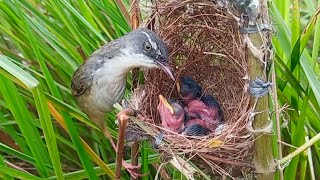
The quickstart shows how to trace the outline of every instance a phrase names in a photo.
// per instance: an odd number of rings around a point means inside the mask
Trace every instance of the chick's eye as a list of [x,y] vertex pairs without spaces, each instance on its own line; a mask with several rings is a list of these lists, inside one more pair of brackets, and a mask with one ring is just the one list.
[[144,45],[144,49],[148,51],[152,50],[150,49],[152,48],[150,43],[145,43]]

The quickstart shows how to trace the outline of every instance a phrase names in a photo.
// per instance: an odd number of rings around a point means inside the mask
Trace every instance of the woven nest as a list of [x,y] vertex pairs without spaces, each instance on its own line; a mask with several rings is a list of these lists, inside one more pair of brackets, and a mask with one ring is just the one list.
[[[137,119],[133,119],[129,126],[129,129],[148,135],[154,138],[158,149],[165,155],[171,154],[172,156],[181,155],[188,161],[191,161],[207,173],[217,174],[234,175],[231,170],[237,169],[241,171],[246,167],[251,167],[249,154],[250,154],[253,137],[246,127],[249,120],[249,114],[250,107],[249,102],[250,96],[246,89],[247,85],[245,78],[248,72],[244,41],[239,31],[238,22],[230,15],[226,9],[219,6],[213,2],[185,1],[171,1],[171,3],[164,1],[158,2],[155,11],[149,19],[149,27],[158,33],[165,41],[169,48],[171,65],[174,69],[178,77],[187,75],[190,76],[202,85],[205,93],[214,95],[221,105],[224,113],[225,123],[222,132],[214,133],[204,137],[186,137],[180,134],[168,133],[166,129],[162,128],[157,107],[159,102],[158,95],[161,94],[168,98],[178,99],[175,83],[161,70],[153,70],[146,73],[145,78],[145,83],[136,89],[133,94],[132,103],[134,107],[142,112],[142,116]],[[159,134],[164,135],[159,138]]]

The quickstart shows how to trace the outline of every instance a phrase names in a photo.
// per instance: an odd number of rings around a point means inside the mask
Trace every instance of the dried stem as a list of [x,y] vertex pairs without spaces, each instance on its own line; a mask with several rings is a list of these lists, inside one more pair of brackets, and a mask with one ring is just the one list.
[[117,3],[121,11],[127,22],[130,22],[130,17],[128,12],[125,6],[122,1],[123,0],[116,0]]
[[[281,140],[282,142],[281,135],[281,124],[279,106],[277,94],[276,76],[275,71],[274,63],[272,63],[272,81],[274,85],[273,88],[273,93],[274,109],[276,121],[276,131],[278,142],[278,158],[281,159],[282,157],[282,145]],[[280,180],[283,180],[283,170],[281,169],[279,170]]]
[[281,165],[285,164],[288,160],[289,161],[304,151],[308,148],[310,147],[318,141],[320,140],[320,133],[318,134],[312,138],[307,142],[298,148],[294,151],[278,161],[278,164]]
[[[139,148],[139,143],[138,141],[134,141],[133,145],[131,147],[131,165],[134,166],[138,166]],[[138,178],[132,177],[131,176],[131,180],[135,180]]]

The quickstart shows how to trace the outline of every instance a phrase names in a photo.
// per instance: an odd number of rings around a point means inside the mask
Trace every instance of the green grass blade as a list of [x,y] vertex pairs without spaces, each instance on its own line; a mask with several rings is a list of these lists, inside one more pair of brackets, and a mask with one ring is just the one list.
[[42,178],[40,178],[29,173],[28,173],[21,171],[11,168],[4,166],[0,166],[0,172],[2,173],[18,179],[25,180],[45,180]]
[[[306,95],[303,101],[303,104],[296,128],[293,135],[293,139],[292,144],[297,147],[301,146],[304,142],[305,133],[304,128],[306,110],[309,97],[309,93],[310,94],[309,92],[307,96]],[[298,166],[300,156],[298,155],[292,159],[289,165],[285,170],[284,176],[287,178],[295,178]]]
[[292,43],[291,47],[294,47],[296,43],[300,36],[300,13],[299,4],[299,0],[293,0],[292,14],[291,33],[292,31],[291,39],[291,43]]
[[[102,42],[106,42],[106,41],[102,36],[90,23],[86,21],[86,19],[79,14],[71,5],[71,4],[67,3],[69,2],[65,0],[60,0],[61,3],[74,14],[74,16],[80,20],[83,24],[85,24],[88,29],[89,30],[95,34]],[[85,11],[81,13],[87,12]],[[91,19],[90,17],[89,19]]]
[[[309,176],[311,180],[315,180],[316,179],[315,176],[315,167],[313,158],[319,157],[320,157],[319,155],[319,151],[313,151],[316,153],[315,157],[313,156],[312,152],[312,148],[308,148],[308,160],[309,168],[310,176]],[[305,137],[306,141],[309,141],[311,136],[311,138],[315,136],[316,135],[309,130],[308,136]],[[318,149],[317,143],[316,145],[315,143],[314,148]]]
[[[0,167],[6,167],[6,165],[2,156],[0,154]],[[2,178],[4,179],[2,180],[14,180],[13,177],[10,176],[6,174],[4,174]]]
[[[64,175],[65,179],[71,180],[75,180],[86,179],[88,178],[84,170],[80,170],[78,171],[69,173],[65,173]],[[160,160],[159,154],[151,154],[146,158],[149,159],[150,164],[158,163]],[[95,167],[94,169],[97,175],[100,176],[105,174],[106,172],[100,167]],[[108,164],[108,166],[110,169],[115,170],[115,163],[112,163]],[[48,180],[52,180],[57,178],[55,176],[53,177],[48,178]],[[140,164],[142,161],[142,157],[138,159]],[[130,160],[126,160],[127,163],[130,163]]]
[[50,0],[47,2],[51,4],[50,5],[55,11],[55,12],[58,16],[58,17],[63,23],[71,33],[72,35],[77,41],[81,46],[81,48],[83,48],[84,53],[88,56],[92,51],[89,45],[88,46],[87,42],[91,41],[87,39],[85,40],[80,32],[79,28],[76,27],[75,22],[72,16],[69,16],[65,13],[61,3],[60,0]]
[[[60,159],[57,146],[53,128],[45,97],[42,89],[38,81],[31,76],[26,73],[14,64],[12,63],[8,60],[6,60],[4,56],[0,56],[0,58],[6,62],[7,62],[6,65],[7,69],[5,68],[9,73],[17,75],[16,78],[18,79],[26,85],[26,87],[30,87],[30,89],[33,95],[36,105],[37,110],[45,137],[47,144],[46,144],[48,148],[50,157],[53,164],[54,169],[57,176],[63,179],[61,166]],[[29,81],[23,81],[26,77]],[[30,82],[30,84],[26,83]]]
[[[9,135],[22,151],[23,152],[29,155],[31,155],[31,153],[24,139],[19,134],[16,130],[15,125],[16,127],[16,125],[15,121],[11,120],[10,121],[6,118],[5,118],[3,113],[1,111],[0,113],[0,127],[3,132]],[[8,109],[8,107],[1,104],[0,103],[0,108],[1,106],[3,107],[7,109]],[[9,124],[12,123],[14,124]]]
[[[47,66],[46,65],[43,57],[39,50],[39,48],[36,40],[31,30],[27,20],[26,19],[25,15],[20,11],[19,11],[25,27],[26,31],[27,31],[28,39],[29,40],[33,50],[43,72],[48,85],[50,90],[53,95],[59,98],[61,98],[60,92],[59,92],[49,71]],[[83,147],[80,140],[79,135],[71,119],[66,113],[62,113],[65,120],[72,140],[79,154],[80,160],[81,160],[84,167],[87,171],[90,178],[91,179],[96,179],[95,173],[94,173],[92,164],[88,157],[87,157],[86,153],[83,149]],[[53,6],[59,10],[60,9],[59,13],[61,14],[63,18],[65,18],[64,14],[62,12],[61,8],[59,4],[57,4],[57,1],[51,1]],[[74,28],[71,21],[70,28]],[[89,53],[89,49],[87,49],[88,51]],[[74,32],[77,33],[78,31]]]
[[[142,143],[141,150],[141,154],[142,164],[141,168],[142,174],[149,174],[149,161],[148,163],[149,159],[148,158],[149,144],[148,142],[144,140]],[[148,180],[148,175],[142,177],[142,180]]]
[[[292,87],[292,91],[294,91],[302,98],[304,98],[306,96],[306,92],[305,91],[299,82],[293,75],[289,69],[280,58],[276,53],[275,61],[277,68],[283,75],[283,78],[287,81],[289,82]],[[311,109],[316,116],[320,116],[319,115],[320,110],[318,106],[316,106],[317,101],[315,99],[311,99],[309,104]],[[278,85],[278,87],[282,92],[284,89],[284,87],[280,85]],[[290,92],[291,94],[291,91]]]
[[[15,157],[22,160],[34,165],[36,165],[36,161],[30,156],[21,152],[18,151],[0,142],[0,151],[6,153]],[[46,164],[47,167],[51,169],[53,169],[52,165]]]
[[67,128],[73,143],[77,150],[77,152],[82,163],[82,164],[86,171],[88,175],[89,179],[97,179],[97,177],[93,169],[93,165],[88,156],[81,141],[80,136],[72,120],[67,114],[63,112],[62,115],[64,118],[66,125]]
[[306,56],[302,56],[302,59],[300,60],[301,66],[305,73],[311,88],[313,92],[318,103],[319,105],[320,103],[320,82],[311,65],[309,62],[305,57]]
[[[60,94],[56,86],[55,85],[53,78],[51,75],[43,57],[40,51],[38,44],[34,35],[33,34],[26,18],[22,11],[18,8],[19,10],[20,17],[23,21],[23,24],[25,28],[28,38],[29,41],[32,47],[32,49],[34,53],[42,71],[44,73],[45,79],[46,80],[50,90],[54,95],[56,95]],[[16,4],[19,8],[20,5],[17,1]]]
[[307,43],[311,36],[317,21],[318,17],[320,13],[320,6],[314,13],[305,29],[304,29],[302,34],[301,37],[301,51],[300,49],[301,53],[305,48],[307,44]]
[[3,86],[0,86],[0,90],[10,110],[20,129],[29,147],[36,162],[36,167],[39,172],[43,177],[47,177],[49,175],[49,171],[45,165],[45,162],[49,162],[49,157],[42,141],[39,133],[36,128],[33,124],[33,120],[30,113],[26,107],[25,103],[19,94],[17,89],[12,82],[8,80],[0,74],[0,83]]
[[278,9],[282,17],[282,18],[286,21],[284,22],[288,24],[290,16],[290,12],[289,14],[290,8],[290,0],[273,0],[273,1]]
[[[129,32],[131,28],[124,18],[118,10],[114,5],[115,4],[114,1],[104,1],[92,0],[91,2],[97,6],[100,9],[106,13],[106,14],[111,20],[113,24],[114,28],[118,28],[116,27],[119,26],[119,31],[116,30],[117,35],[119,36],[126,32]],[[102,3],[108,3],[108,6],[106,6]]]
[[34,97],[38,114],[40,119],[42,129],[44,133],[46,141],[46,144],[48,148],[49,153],[54,169],[56,175],[57,175],[58,179],[64,179],[63,176],[58,148],[57,146],[56,139],[52,124],[50,117],[50,115],[46,101],[46,99],[42,89],[41,86],[37,86],[36,88],[32,89],[32,93]]
[[[293,0],[292,15],[291,32],[292,30],[291,43],[291,47],[293,47],[291,55],[291,58],[289,62],[290,64],[291,70],[299,82],[300,80],[300,71],[299,64],[298,64],[300,57],[300,17],[299,0]],[[293,92],[291,96],[291,106],[296,109],[298,108],[299,97],[298,94]],[[296,69],[297,64],[298,66]]]
[[304,153],[301,153],[299,161],[299,167],[300,173],[299,177],[300,175],[300,180],[304,180],[306,179],[306,175],[308,160],[308,156],[307,152],[302,152]]
[[90,23],[93,28],[97,31],[99,31],[98,25],[97,25],[95,21],[94,14],[88,6],[84,0],[80,0],[79,2],[78,0],[79,5],[79,9],[80,11],[83,15],[87,22]]
[[29,89],[31,89],[37,86],[39,82],[36,80],[30,75],[20,68],[19,68],[14,64],[10,61],[9,62],[8,58],[0,54],[0,67],[1,67],[8,72],[18,79]]

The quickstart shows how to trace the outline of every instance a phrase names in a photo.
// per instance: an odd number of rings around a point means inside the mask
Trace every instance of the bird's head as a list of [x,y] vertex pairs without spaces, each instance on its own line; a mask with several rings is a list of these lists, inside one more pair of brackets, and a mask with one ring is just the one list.
[[159,96],[159,104],[158,109],[161,109],[161,112],[164,112],[176,117],[180,117],[185,115],[185,113],[183,107],[177,102],[173,100],[167,100],[164,96],[160,95]]
[[177,90],[181,99],[186,102],[188,102],[197,98],[199,98],[201,97],[203,93],[202,88],[197,82],[190,77],[186,76],[184,76],[180,78],[176,85],[177,85]]
[[172,100],[168,100],[164,97],[161,95],[159,95],[159,101],[158,110],[162,121],[162,125],[175,131],[182,128],[185,118],[185,112],[183,108],[179,103]]
[[146,28],[139,28],[125,35],[122,39],[125,44],[125,48],[130,54],[134,56],[137,66],[147,67],[148,68],[152,68],[157,67],[161,69],[175,81],[174,73],[172,69],[169,65],[168,50],[166,45],[157,34],[150,30]]

